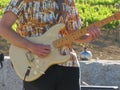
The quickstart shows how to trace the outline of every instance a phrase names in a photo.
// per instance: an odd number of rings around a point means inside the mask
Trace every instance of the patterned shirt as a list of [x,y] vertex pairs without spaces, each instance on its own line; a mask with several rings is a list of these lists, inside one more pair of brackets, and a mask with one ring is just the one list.
[[[62,36],[70,33],[76,30],[81,27],[81,23],[77,9],[76,10],[74,0],[11,0],[8,6],[6,7],[5,12],[5,13],[10,12],[14,13],[18,18],[17,22],[16,20],[17,26],[17,33],[24,37],[34,37],[42,35],[48,30],[49,30],[49,28],[58,23],[64,23],[66,27],[66,30],[61,31]],[[74,60],[70,61],[70,60],[67,62],[62,64],[62,65],[69,66],[77,66],[77,64],[74,64],[78,61]]]

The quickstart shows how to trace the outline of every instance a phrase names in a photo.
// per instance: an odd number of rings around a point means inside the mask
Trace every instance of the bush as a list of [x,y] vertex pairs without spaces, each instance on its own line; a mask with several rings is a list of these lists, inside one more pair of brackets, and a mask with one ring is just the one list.
[[[109,2],[107,6],[103,4],[102,3],[103,0],[96,0],[96,4],[95,2],[96,5],[91,4],[93,5],[86,3],[87,4],[81,3],[82,4],[76,3],[76,6],[80,15],[81,19],[83,23],[83,27],[90,25],[91,23],[99,21],[108,17],[109,16],[113,15],[116,11],[117,12],[116,6],[115,8],[113,1],[112,3],[113,0],[108,0]],[[112,22],[111,22],[103,27],[107,29],[110,28],[115,28],[119,23],[120,25],[120,21],[114,21]]]

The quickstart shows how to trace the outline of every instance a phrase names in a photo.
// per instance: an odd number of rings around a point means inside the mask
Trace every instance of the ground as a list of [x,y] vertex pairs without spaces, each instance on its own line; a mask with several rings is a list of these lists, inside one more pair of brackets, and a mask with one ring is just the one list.
[[[93,59],[112,60],[120,60],[120,30],[118,31],[113,30],[109,30],[105,31],[107,30],[102,30],[101,33],[100,37],[94,41],[88,44],[88,48],[87,50],[92,52],[93,56]],[[78,54],[79,56],[79,52],[83,51],[84,50],[82,46],[78,45],[74,45],[74,47]]]
[[[87,50],[91,51],[93,55],[93,59],[112,60],[120,60],[120,30],[116,32],[114,31],[116,30],[109,30],[105,31],[107,30],[102,30],[101,32],[101,36],[99,38],[92,42],[88,44],[88,48]],[[5,55],[9,55],[9,51],[10,43],[1,37],[0,38],[0,53],[4,53]],[[77,45],[73,44],[73,46],[78,55],[79,55],[80,52],[83,51],[83,47],[81,45]]]

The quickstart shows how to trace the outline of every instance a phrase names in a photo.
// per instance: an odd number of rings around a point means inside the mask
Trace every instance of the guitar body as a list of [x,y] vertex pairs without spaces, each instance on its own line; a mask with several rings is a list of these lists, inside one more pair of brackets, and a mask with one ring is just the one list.
[[[58,49],[53,46],[52,43],[54,40],[58,39],[58,33],[60,30],[60,29],[64,27],[64,24],[59,24],[55,25],[48,30],[45,34],[39,37],[31,37],[27,39],[33,42],[38,43],[49,45],[50,45],[52,49],[50,54],[47,57],[43,58],[38,57],[35,55],[33,55],[28,51],[22,48],[17,47],[13,45],[11,45],[9,52],[11,60],[12,63],[15,70],[15,71],[19,77],[23,80],[27,81],[31,81],[35,80],[45,73],[45,72],[51,65],[56,64],[62,63],[67,61],[68,59],[69,61],[70,56],[68,55],[64,55],[64,56],[60,54]],[[29,74],[25,79],[25,74],[28,68],[29,70],[30,68],[30,72]]]
[[[61,47],[68,44],[84,35],[87,33],[88,28],[95,27],[99,27],[99,28],[110,22],[114,20],[120,20],[120,12],[116,12],[115,14],[104,19],[98,22],[94,23],[89,26],[79,30],[75,30],[77,31],[72,33],[71,34],[66,36],[59,39],[58,40],[58,35],[59,31],[65,27],[65,25],[63,24],[57,24],[52,27],[43,35],[39,37],[32,37],[27,39],[33,42],[38,43],[49,45],[50,45],[52,49],[50,54],[45,58],[41,58],[36,56],[37,55],[33,55],[28,51],[23,49],[12,45],[10,48],[10,52],[9,52],[12,63],[16,72],[21,79],[27,81],[31,81],[35,80],[41,76],[41,75],[45,73],[45,72],[51,65],[56,64],[62,63],[67,61],[71,57],[68,55],[64,55],[64,56],[60,54],[58,49],[57,48]],[[27,70],[31,70],[30,71],[29,75],[26,76],[25,74]]]

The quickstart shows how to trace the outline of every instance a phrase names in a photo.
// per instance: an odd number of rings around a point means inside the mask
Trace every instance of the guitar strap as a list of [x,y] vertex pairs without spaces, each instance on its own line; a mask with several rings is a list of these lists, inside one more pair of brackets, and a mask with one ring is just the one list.
[[[66,11],[64,11],[64,6],[62,5],[67,4],[68,4],[68,0],[55,0],[59,6],[59,15],[57,23],[63,23],[67,24],[66,21],[67,16],[68,18],[68,15]],[[67,25],[65,25],[65,28],[61,30],[60,29],[60,33],[63,37],[69,34]],[[68,48],[71,48],[71,43],[70,43],[66,45]]]
[[[57,21],[57,23],[65,23],[65,15],[66,15],[64,11],[63,10],[63,5],[62,5],[64,2],[64,0],[55,0],[57,3],[59,7],[59,12],[58,10],[59,15]],[[59,32],[62,34],[68,35],[66,34],[68,34],[66,28],[66,26],[64,29]]]

